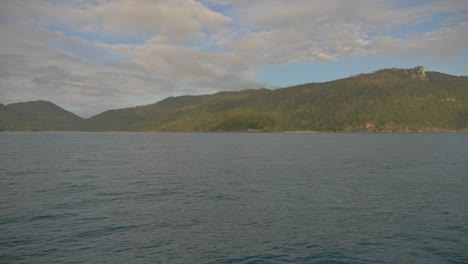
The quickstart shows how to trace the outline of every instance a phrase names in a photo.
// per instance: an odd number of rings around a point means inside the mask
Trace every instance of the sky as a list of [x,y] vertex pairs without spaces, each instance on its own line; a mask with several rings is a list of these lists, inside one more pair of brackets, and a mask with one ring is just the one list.
[[468,0],[462,0],[279,0],[4,0],[0,0],[0,103],[36,100],[49,100],[83,117],[88,117],[106,110],[152,103],[170,96],[206,94],[220,91],[259,88],[276,88],[303,83],[327,81],[385,68],[409,68],[422,65],[428,70],[444,72],[455,75],[468,75]]

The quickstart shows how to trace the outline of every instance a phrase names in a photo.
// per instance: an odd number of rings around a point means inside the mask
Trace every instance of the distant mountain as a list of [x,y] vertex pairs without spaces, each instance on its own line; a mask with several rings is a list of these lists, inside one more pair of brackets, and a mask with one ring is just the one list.
[[73,124],[79,123],[80,129],[88,131],[346,131],[394,132],[413,131],[468,131],[468,77],[459,77],[436,72],[425,72],[423,66],[412,69],[388,69],[323,83],[314,83],[273,90],[263,89],[255,89],[236,92],[222,92],[210,95],[170,97],[157,103],[138,107],[107,111],[86,120],[74,119]]
[[0,104],[0,131],[7,130],[26,130],[27,126],[26,125],[20,116],[2,104]]
[[44,101],[31,101],[29,102],[23,102],[6,105],[2,105],[0,108],[0,130],[38,131],[51,130],[79,130],[83,119],[80,117],[50,102]]

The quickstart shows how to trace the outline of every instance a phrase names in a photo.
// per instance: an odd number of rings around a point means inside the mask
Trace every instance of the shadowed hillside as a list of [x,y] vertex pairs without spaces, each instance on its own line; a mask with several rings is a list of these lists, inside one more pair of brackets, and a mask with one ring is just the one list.
[[0,114],[0,130],[11,130],[32,131],[55,130],[79,130],[82,122],[82,118],[52,103],[45,101],[33,101],[29,102],[25,102],[10,104],[2,107]]

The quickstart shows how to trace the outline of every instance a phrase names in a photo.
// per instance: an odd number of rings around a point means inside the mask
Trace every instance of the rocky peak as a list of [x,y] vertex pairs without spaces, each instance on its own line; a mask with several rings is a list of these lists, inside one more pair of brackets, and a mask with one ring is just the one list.
[[414,68],[405,70],[405,73],[410,75],[412,79],[419,79],[424,80],[426,79],[425,70],[423,66],[419,66]]

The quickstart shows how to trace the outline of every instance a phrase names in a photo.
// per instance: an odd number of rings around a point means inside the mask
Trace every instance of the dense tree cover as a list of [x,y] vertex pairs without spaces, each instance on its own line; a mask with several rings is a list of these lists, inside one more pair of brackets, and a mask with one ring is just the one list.
[[83,119],[76,115],[63,109],[52,103],[45,101],[33,101],[29,102],[24,102],[11,104],[4,106],[0,106],[0,130],[33,131],[46,131],[56,130],[60,131],[67,130],[79,130],[82,124]]
[[21,117],[2,104],[0,104],[0,131],[7,130],[28,130],[27,125]]
[[[73,119],[68,116],[66,120],[71,120],[70,127],[91,131],[386,131],[390,132],[407,131],[468,131],[468,77],[458,77],[436,72],[423,72],[418,68],[406,70],[400,69],[388,69],[329,82],[307,84],[274,90],[262,89],[245,90],[238,92],[222,92],[210,95],[171,97],[151,105],[107,111],[86,120]],[[52,130],[69,130],[63,125]],[[50,121],[48,124],[60,125]],[[53,120],[60,120],[56,115]],[[20,125],[17,130],[23,130]]]

